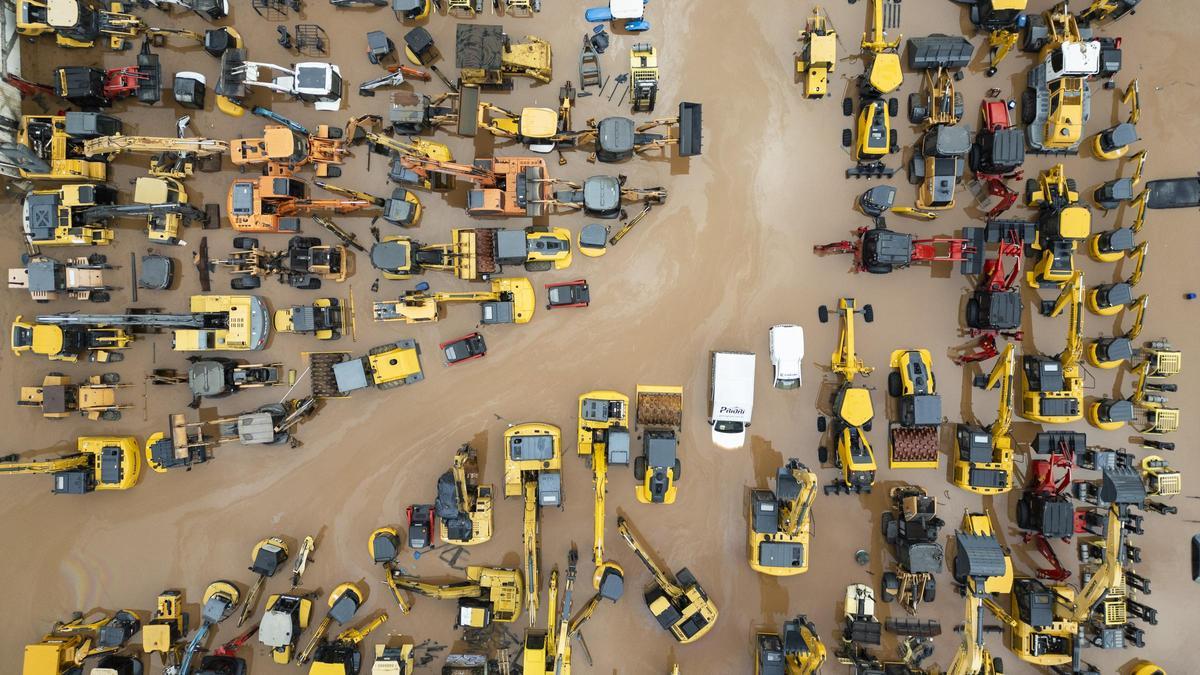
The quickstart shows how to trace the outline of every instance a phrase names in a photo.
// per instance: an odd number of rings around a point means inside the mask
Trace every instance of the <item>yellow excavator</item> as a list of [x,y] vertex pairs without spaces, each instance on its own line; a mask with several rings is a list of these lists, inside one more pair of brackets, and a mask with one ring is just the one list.
[[963,587],[965,599],[965,620],[961,631],[962,641],[945,675],[993,675],[1004,672],[1000,657],[993,657],[984,640],[984,602],[988,595],[995,593],[1009,593],[1013,582],[1013,572],[1011,560],[999,543],[992,528],[990,515],[986,513],[964,513],[962,526],[955,536],[958,550],[954,560],[954,576]]
[[578,557],[576,549],[572,548],[568,557],[568,565],[563,586],[560,607],[557,569],[553,570],[549,578],[547,626],[545,630],[531,628],[526,630],[522,660],[522,666],[524,675],[571,675],[571,632],[569,619]]
[[376,301],[373,306],[373,314],[376,321],[403,321],[408,324],[436,322],[439,318],[440,304],[455,302],[476,302],[482,305],[482,324],[524,324],[531,320],[535,311],[536,299],[532,285],[527,278],[492,278],[490,282],[491,291],[442,292],[406,291],[400,299],[385,301]]
[[999,387],[1000,393],[996,420],[989,428],[963,423],[956,425],[953,461],[953,484],[975,494],[992,495],[1006,493],[1014,488],[1014,440],[1010,434],[1013,410],[1015,361],[1014,345],[1010,343],[1001,354],[988,377],[977,376],[975,385],[985,390]]
[[1057,357],[1026,354],[1022,356],[1020,415],[1029,420],[1045,424],[1064,424],[1082,419],[1084,406],[1083,381],[1080,364],[1084,350],[1082,334],[1083,326],[1084,280],[1082,271],[1076,271],[1066,285],[1055,302],[1042,301],[1042,315],[1057,317],[1069,305],[1067,344]]
[[757,572],[773,576],[793,576],[808,572],[811,529],[811,508],[816,496],[817,476],[795,458],[790,458],[786,464],[777,470],[775,489],[751,489],[748,555],[751,568]]
[[604,554],[605,538],[607,475],[609,464],[628,465],[630,453],[629,412],[629,397],[616,391],[597,390],[580,395],[578,402],[578,420],[577,453],[581,456],[590,459],[593,476],[594,499],[593,586],[597,594],[590,602],[606,599],[616,602],[624,594],[624,571],[616,562],[606,559]]
[[756,658],[754,675],[813,675],[819,671],[827,656],[825,646],[821,641],[814,623],[804,615],[798,615],[795,619],[784,622],[782,637],[779,633],[761,632],[756,633]]
[[141,672],[133,669],[141,665],[140,660],[118,653],[140,629],[142,625],[139,616],[130,610],[119,610],[112,613],[103,612],[96,618],[77,613],[71,621],[56,622],[52,630],[37,642],[25,646],[21,675],[73,675],[83,672],[84,660],[93,658],[91,672],[106,673]]
[[221,169],[221,157],[228,153],[229,145],[226,141],[206,138],[190,137],[165,137],[129,136],[115,134],[86,139],[82,145],[82,154],[89,158],[103,158],[107,163],[123,152],[153,154],[148,172],[151,176],[179,180],[192,176],[196,171],[215,172]]
[[[1099,338],[1091,341],[1087,346],[1085,354],[1088,363],[1098,368],[1107,369],[1112,369],[1120,366],[1133,356],[1134,351],[1133,344],[1143,329],[1146,309],[1148,305],[1149,295],[1143,294],[1131,302],[1128,306],[1132,308],[1134,320],[1129,329],[1123,333],[1115,336]],[[1093,289],[1092,293],[1096,292],[1103,289]]]
[[343,625],[351,621],[361,607],[366,597],[363,591],[355,584],[351,582],[345,582],[336,587],[330,594],[327,603],[329,608],[326,614],[309,639],[306,645],[296,656],[296,665],[303,665],[309,662],[322,645],[326,634],[334,624]]
[[21,117],[15,144],[2,149],[5,160],[16,165],[22,178],[33,180],[78,180],[104,182],[108,176],[108,167],[103,158],[92,158],[83,152],[84,145],[89,139],[120,133],[123,124],[119,118],[96,112],[71,112],[60,115],[25,115]]
[[359,675],[361,668],[362,656],[358,645],[388,620],[387,613],[381,613],[360,627],[350,627],[345,629],[332,640],[324,643],[317,647],[309,671],[309,675]]
[[523,554],[522,559],[531,627],[536,619],[539,588],[540,511],[543,506],[562,507],[561,448],[561,431],[558,426],[535,422],[515,425],[505,431],[505,497],[523,496],[524,504],[523,531]]
[[1128,592],[1123,568],[1127,552],[1124,540],[1126,516],[1132,506],[1144,504],[1147,494],[1139,472],[1133,468],[1119,465],[1102,470],[1100,498],[1109,504],[1104,522],[1103,559],[1079,591],[1069,584],[1046,584],[1034,578],[1016,577],[1010,595],[1010,607],[1007,611],[991,598],[984,598],[984,605],[1006,626],[1008,647],[1022,660],[1039,666],[1053,668],[1069,665],[1072,673],[1094,673],[1098,672],[1082,663],[1080,653],[1086,629],[1096,632],[1101,643],[1112,646],[1123,644],[1127,615]]
[[653,583],[644,591],[643,598],[648,608],[661,627],[668,632],[679,642],[685,644],[698,640],[711,630],[719,615],[716,605],[687,568],[682,568],[672,577],[660,568],[650,556],[648,550],[635,535],[625,518],[618,516],[618,530],[626,543],[651,573]]
[[1034,288],[1067,285],[1076,271],[1074,256],[1078,244],[1088,239],[1091,232],[1091,211],[1080,199],[1074,179],[1067,178],[1062,163],[1041,172],[1038,178],[1027,180],[1025,199],[1027,206],[1039,209],[1034,241],[1029,245],[1039,259],[1026,274],[1027,283]]
[[[837,312],[842,318],[838,347],[832,355],[831,370],[842,379],[833,400],[833,417],[830,433],[836,445],[835,453],[831,458],[825,445],[819,448],[819,459],[823,463],[831,460],[841,471],[840,479],[824,487],[825,494],[870,492],[874,483],[877,464],[866,433],[870,431],[873,413],[870,391],[865,387],[853,385],[857,375],[869,375],[874,369],[868,366],[858,357],[855,346],[854,315],[861,312],[866,322],[871,323],[874,317],[872,305],[866,304],[860,310],[854,298],[839,298]],[[822,304],[818,311],[819,320],[825,324],[829,319],[829,308]],[[826,419],[823,415],[818,418],[818,431],[826,432]]]
[[156,607],[153,617],[142,628],[142,649],[147,655],[158,653],[162,655],[162,664],[165,670],[177,664],[182,649],[181,642],[187,632],[188,624],[187,616],[184,610],[184,595],[182,590],[165,590],[156,598]]
[[0,458],[0,474],[51,474],[54,480],[52,494],[84,494],[94,491],[117,490],[128,490],[138,483],[141,473],[141,455],[138,440],[132,436],[80,436],[76,443],[76,452],[53,459],[21,461],[18,455],[10,454]]
[[455,627],[484,628],[495,622],[508,623],[514,622],[521,616],[523,587],[521,573],[514,569],[477,566],[467,566],[466,571],[467,579],[435,584],[413,577],[397,575],[394,583],[400,588],[421,595],[437,599],[454,599],[458,601],[458,612]]
[[469,445],[465,444],[456,452],[451,470],[439,477],[437,487],[436,513],[439,524],[439,533],[442,541],[457,545],[468,546],[485,543],[490,540],[493,530],[493,498],[491,485],[479,485],[480,474],[476,451]]

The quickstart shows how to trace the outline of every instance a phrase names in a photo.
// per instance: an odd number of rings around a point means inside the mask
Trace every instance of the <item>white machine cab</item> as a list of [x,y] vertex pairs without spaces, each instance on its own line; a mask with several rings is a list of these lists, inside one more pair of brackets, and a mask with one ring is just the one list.
[[754,393],[755,354],[743,352],[713,352],[711,366],[710,401],[709,423],[711,427],[713,444],[726,449],[737,449],[745,444],[745,431],[751,422]]
[[770,355],[774,371],[773,386],[780,389],[791,389],[800,388],[802,381],[802,362],[804,355],[804,332],[802,326],[787,324],[772,326],[769,332],[769,341]]

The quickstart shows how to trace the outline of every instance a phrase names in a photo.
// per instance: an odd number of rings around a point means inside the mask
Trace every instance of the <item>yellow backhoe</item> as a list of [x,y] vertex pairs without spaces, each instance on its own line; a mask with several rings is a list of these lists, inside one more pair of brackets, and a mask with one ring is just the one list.
[[652,577],[652,583],[642,594],[647,607],[661,627],[668,632],[679,642],[685,644],[698,640],[711,630],[719,615],[716,605],[687,568],[681,568],[673,578],[662,570],[650,556],[649,551],[636,536],[625,519],[618,516],[618,530],[626,543],[648,569]]
[[989,428],[963,423],[956,425],[953,461],[953,484],[975,494],[993,495],[1008,492],[1014,488],[1014,440],[1010,434],[1013,408],[1015,363],[1014,347],[1010,342],[1001,354],[987,378],[979,376],[974,383],[984,390],[1000,387],[997,419]]
[[493,530],[493,501],[491,485],[481,485],[476,451],[466,443],[455,453],[452,468],[438,478],[436,508],[441,540],[456,545],[467,546],[485,543],[491,538]]
[[508,623],[515,622],[521,614],[523,589],[521,573],[513,569],[476,566],[467,566],[466,571],[467,579],[440,583],[430,583],[414,577],[396,575],[395,585],[402,589],[421,595],[437,599],[453,599],[458,601],[458,612],[455,627],[484,628],[495,622]]
[[1044,424],[1066,424],[1083,418],[1084,399],[1081,363],[1084,354],[1083,329],[1084,280],[1082,271],[1076,271],[1066,284],[1055,302],[1042,301],[1042,315],[1057,317],[1069,305],[1067,341],[1063,350],[1055,357],[1026,354],[1022,356],[1021,379],[1021,400],[1020,415],[1026,419]]
[[531,626],[536,619],[540,577],[540,513],[543,506],[562,507],[561,448],[561,431],[558,426],[535,422],[515,425],[505,431],[505,497],[523,496],[524,507],[523,524],[523,552],[522,559]]
[[74,453],[51,459],[21,461],[18,454],[10,454],[0,458],[0,474],[50,474],[54,479],[52,494],[83,494],[99,490],[127,490],[136,485],[141,475],[141,459],[137,438],[130,436],[82,436],[77,439]]
[[227,141],[206,138],[188,137],[166,137],[128,136],[116,134],[87,139],[82,144],[82,154],[89,158],[103,158],[107,163],[122,153],[152,154],[149,172],[151,176],[179,180],[192,176],[195,171],[214,172],[221,170],[221,158],[230,151]]
[[491,291],[444,292],[408,291],[399,299],[388,301],[376,301],[373,306],[373,315],[376,321],[403,321],[408,324],[436,322],[439,318],[440,304],[456,302],[476,302],[482,305],[482,324],[524,324],[531,320],[535,309],[536,301],[532,285],[527,278],[494,278],[490,281]]

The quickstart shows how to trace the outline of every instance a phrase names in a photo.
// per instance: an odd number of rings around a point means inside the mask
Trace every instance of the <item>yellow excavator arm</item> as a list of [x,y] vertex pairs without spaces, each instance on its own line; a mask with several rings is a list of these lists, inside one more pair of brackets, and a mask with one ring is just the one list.
[[798,465],[791,468],[791,473],[800,487],[799,491],[794,499],[784,502],[781,509],[782,521],[782,530],[790,537],[798,536],[803,525],[808,521],[810,509],[815,499],[816,494],[817,476],[802,465]]
[[0,474],[49,474],[87,467],[92,460],[92,456],[88,454],[75,454],[54,459],[25,462],[6,462],[0,461]]
[[89,157],[100,155],[112,156],[124,152],[154,153],[167,152],[185,153],[200,156],[220,155],[228,152],[229,146],[226,141],[206,138],[184,138],[162,137],[128,136],[115,135],[88,139],[83,143],[83,154]]
[[1090,616],[1094,607],[1099,603],[1114,589],[1124,588],[1124,572],[1120,557],[1120,550],[1123,543],[1123,526],[1119,504],[1112,504],[1109,508],[1104,540],[1104,555],[1102,563],[1093,573],[1090,579],[1081,589],[1075,600],[1072,618],[1079,623],[1086,622]]
[[1146,257],[1148,253],[1148,242],[1143,241],[1132,250],[1129,255],[1134,258],[1134,268],[1130,275],[1126,281],[1130,286],[1136,286],[1140,281],[1144,272]]
[[987,380],[985,389],[991,389],[999,385],[1000,393],[997,418],[991,427],[990,432],[993,438],[1003,437],[1007,435],[1011,427],[1013,404],[1013,383],[1015,367],[1015,350],[1014,345],[1010,343],[1006,347],[995,364]]
[[857,374],[867,375],[875,369],[867,366],[857,356],[855,346],[854,316],[857,311],[855,301],[849,298],[841,298],[839,302],[839,312],[842,317],[843,325],[839,340],[838,348],[832,356],[832,369],[834,373],[842,375],[846,382],[852,382]]
[[337,637],[337,642],[347,642],[356,645],[366,638],[371,633],[383,625],[389,618],[386,613],[381,613],[369,622],[361,627],[354,627],[348,628],[340,633]]
[[417,578],[401,576],[397,576],[394,581],[396,587],[431,598],[442,599],[476,598],[483,596],[483,589],[478,582],[470,580],[463,580],[437,584],[422,581]]
[[674,598],[678,598],[684,594],[683,589],[678,586],[671,577],[666,574],[650,557],[641,542],[635,536],[623,517],[618,517],[618,531],[632,550],[652,574],[656,584],[668,595]]
[[1068,325],[1068,330],[1066,346],[1058,358],[1064,371],[1078,365],[1082,356],[1084,347],[1082,334],[1083,330],[1083,323],[1084,279],[1082,271],[1077,271],[1065,288],[1056,304],[1051,316],[1057,316],[1062,310],[1062,306],[1069,302],[1070,307]]
[[872,23],[870,32],[864,32],[861,43],[862,49],[877,52],[898,48],[901,38],[891,41],[887,41],[884,26],[884,4],[886,0],[872,0]]
[[459,509],[467,513],[471,513],[475,510],[476,495],[469,487],[466,474],[466,467],[469,460],[469,446],[464,445],[457,451],[453,462],[452,473],[457,492]]
[[523,557],[529,612],[529,621],[532,627],[536,619],[539,600],[538,598],[540,585],[539,571],[540,523],[540,511],[537,492],[538,485],[537,474],[531,471],[524,479]]

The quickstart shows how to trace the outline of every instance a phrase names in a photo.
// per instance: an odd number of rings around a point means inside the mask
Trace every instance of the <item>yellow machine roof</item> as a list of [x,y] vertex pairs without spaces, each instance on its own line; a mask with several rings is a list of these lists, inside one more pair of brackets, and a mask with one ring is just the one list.
[[39,325],[33,326],[33,349],[34,353],[47,355],[57,354],[63,349],[63,333],[60,327],[53,325]]
[[54,27],[73,27],[79,22],[79,3],[75,0],[49,0],[47,4],[47,20],[48,24]]
[[162,204],[175,201],[171,196],[171,185],[168,181],[150,176],[141,176],[133,186],[133,201],[142,204]]
[[1064,208],[1060,215],[1060,234],[1063,238],[1082,240],[1089,236],[1090,232],[1091,216],[1090,210],[1080,204]]
[[845,422],[854,426],[861,426],[873,417],[873,410],[869,390],[861,387],[850,387],[844,391],[841,408],[839,414]]
[[339,663],[329,663],[313,662],[308,672],[311,675],[347,675],[348,671],[344,665]]
[[555,110],[547,108],[538,108],[531,107],[523,109],[520,118],[520,135],[527,138],[549,138],[557,132],[558,124],[558,115]]
[[66,645],[62,643],[41,643],[28,645],[25,648],[22,675],[57,675],[60,671],[59,667],[66,659]]
[[876,90],[884,94],[890,93],[900,86],[903,78],[899,54],[888,52],[876,54],[870,68],[869,83]]
[[809,39],[809,44],[808,63],[818,65],[825,64],[834,65],[836,61],[837,39],[836,34],[827,34],[825,35],[811,35]]
[[536,295],[528,278],[508,278],[492,279],[492,291],[500,293],[507,292],[512,294],[514,322],[518,324],[526,323],[532,319],[536,306]]
[[387,382],[402,379],[414,374],[421,372],[417,351],[413,349],[395,349],[382,354],[371,355],[367,358],[374,374],[376,383]]

